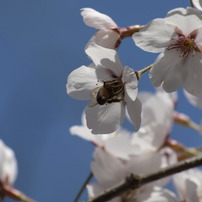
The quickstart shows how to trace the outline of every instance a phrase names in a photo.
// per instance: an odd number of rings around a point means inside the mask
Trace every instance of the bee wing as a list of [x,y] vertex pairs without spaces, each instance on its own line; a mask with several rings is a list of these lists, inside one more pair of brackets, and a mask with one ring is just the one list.
[[92,97],[95,98],[97,97],[98,91],[99,91],[101,87],[96,87],[98,88],[93,89],[91,92]]

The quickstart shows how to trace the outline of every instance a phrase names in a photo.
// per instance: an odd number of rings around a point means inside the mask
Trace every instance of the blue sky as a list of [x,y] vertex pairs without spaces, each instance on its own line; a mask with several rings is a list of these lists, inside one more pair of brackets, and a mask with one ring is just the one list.
[[[90,171],[90,163],[92,159],[93,145],[79,138],[69,135],[70,126],[80,124],[81,114],[87,102],[73,100],[66,93],[66,78],[70,72],[82,65],[88,65],[90,62],[84,52],[84,47],[90,38],[96,31],[92,28],[88,27],[84,24],[80,15],[80,9],[84,7],[90,7],[111,16],[119,26],[124,27],[136,24],[145,24],[155,18],[164,17],[169,10],[178,7],[185,7],[189,5],[189,0],[179,0],[165,1],[159,0],[153,1],[143,0],[139,1],[79,0],[8,0],[0,2],[0,112],[0,137],[15,151],[18,162],[19,172],[15,187],[23,191],[38,202],[72,202],[80,186]],[[135,47],[132,39],[125,39],[122,44],[119,51],[122,63],[136,69],[140,69],[152,63],[157,55],[145,52]],[[201,137],[190,129],[186,130],[179,126],[175,126],[172,136],[188,146],[200,146]],[[201,111],[191,106],[184,97],[180,90],[178,110],[187,112],[198,124],[201,118]],[[145,74],[139,85],[140,91],[147,90],[153,90],[147,74]]]

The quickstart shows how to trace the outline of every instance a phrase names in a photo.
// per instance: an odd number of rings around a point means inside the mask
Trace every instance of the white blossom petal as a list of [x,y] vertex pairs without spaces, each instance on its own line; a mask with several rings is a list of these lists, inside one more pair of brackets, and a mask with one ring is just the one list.
[[114,73],[114,76],[119,77],[122,75],[123,67],[120,61],[116,51],[111,49],[109,49],[99,46],[96,44],[91,44],[86,50],[86,54],[91,58],[93,62],[96,66],[100,66],[109,70],[113,72],[111,73]]
[[184,88],[191,94],[195,96],[202,96],[202,87],[201,89],[202,83],[202,54],[200,53],[195,53],[194,57],[193,57],[190,55],[185,64],[185,68],[187,69],[187,75],[184,82]]
[[128,173],[133,173],[137,175],[144,175],[149,174],[153,172],[157,172],[161,167],[161,157],[160,153],[154,152],[156,151],[147,150],[147,148],[145,148],[145,149],[140,155],[136,156],[132,156],[130,162],[128,162],[127,169],[128,169]]
[[[94,196],[98,196],[100,194],[104,193],[105,190],[106,189],[99,184],[95,184],[95,183],[93,184],[88,184],[86,188],[87,188],[88,194],[88,195],[90,199],[96,197]],[[122,202],[122,201],[121,197],[116,197],[112,199],[111,198],[110,202]]]
[[187,99],[191,104],[200,108],[202,108],[202,96],[198,96],[198,97],[191,94],[185,90],[184,91],[185,96]]
[[[182,86],[183,78],[180,73],[180,69],[175,75],[175,69],[181,68],[177,66],[179,65],[181,59],[180,57],[176,57],[176,50],[170,50],[163,53],[161,53],[155,62],[151,69],[150,73],[150,77],[153,85],[157,87],[161,85],[162,82],[166,80],[166,82],[163,87],[168,92],[172,92],[176,90],[181,84]],[[170,81],[171,79],[172,81],[172,82]]]
[[83,21],[84,19],[85,24],[91,27],[102,30],[103,29],[108,29],[118,27],[114,21],[108,16],[95,10],[91,8],[82,8],[81,10],[81,14],[83,17]]
[[94,161],[92,162],[91,167],[93,173],[95,177],[99,183],[100,184],[106,188],[109,188],[119,183],[124,180],[125,176],[125,168],[124,170],[125,165],[117,158],[116,158],[108,153],[99,148],[96,148],[96,149],[93,156],[94,157]]
[[80,67],[71,72],[67,79],[67,84],[66,86],[67,90],[67,94],[76,99],[83,100],[88,100],[92,99],[92,90],[98,87],[98,86],[102,86],[104,84],[102,82],[98,82],[99,79],[100,81],[102,77],[103,78],[107,80],[112,78],[110,74],[109,76],[109,73],[104,70],[106,69],[98,68],[94,68],[83,66]]
[[187,202],[200,201],[201,197],[202,185],[202,171],[198,169],[194,168],[196,169],[191,169],[180,173],[173,176],[174,182],[174,184],[179,195],[181,200],[186,200]]
[[198,28],[197,31],[198,33],[195,39],[195,43],[196,43],[200,51],[202,52],[202,28]]
[[135,127],[135,130],[138,131],[140,127],[141,123],[141,118],[142,104],[138,98],[137,97],[135,101],[131,100],[127,95],[125,99],[126,103],[127,111],[131,120]]
[[5,145],[3,141],[1,139],[0,142],[0,179],[4,181],[5,180],[7,179],[10,184],[13,184],[16,179],[17,175],[17,161],[14,153],[12,149]]
[[123,71],[122,82],[126,84],[124,85],[125,91],[125,95],[126,93],[128,97],[133,101],[135,101],[135,100],[137,96],[138,91],[137,88],[138,84],[137,77],[135,74],[134,70],[126,66]]
[[87,125],[89,129],[92,129],[92,133],[95,134],[106,134],[111,133],[117,130],[123,121],[125,115],[125,111],[123,102],[114,102],[114,103],[103,105],[97,105],[91,108],[87,107],[86,112]]
[[192,0],[193,3],[195,7],[201,11],[202,11],[202,1],[200,0]]
[[115,156],[118,158],[126,160],[130,160],[130,156],[133,155],[137,155],[140,153],[140,149],[138,145],[136,145],[132,144],[131,139],[131,134],[127,131],[120,129],[122,130],[117,131],[115,134],[114,138],[108,138],[106,142],[105,143],[105,151],[106,151]]
[[[169,46],[167,45],[169,44],[174,32],[174,27],[172,26],[167,25],[164,19],[156,19],[152,21],[138,32],[133,34],[133,39],[135,42],[137,46],[146,51],[152,52],[156,53],[164,51],[165,47]],[[161,27],[161,29],[158,28]]]
[[166,189],[162,189],[161,187],[156,187],[156,186],[150,190],[147,190],[143,191],[139,194],[137,196],[136,200],[133,202],[178,202],[177,198],[174,193]]
[[170,11],[166,17],[165,20],[167,23],[177,27],[181,30],[183,30],[183,34],[187,35],[190,34],[191,31],[189,30],[194,30],[197,28],[201,27],[201,19],[202,21],[201,13],[195,9],[191,8],[178,8]]
[[105,48],[114,49],[115,49],[117,44],[120,40],[120,35],[116,32],[112,30],[108,30],[106,31],[99,31],[95,33],[86,46],[85,49],[87,49],[90,45],[95,43],[96,44]]

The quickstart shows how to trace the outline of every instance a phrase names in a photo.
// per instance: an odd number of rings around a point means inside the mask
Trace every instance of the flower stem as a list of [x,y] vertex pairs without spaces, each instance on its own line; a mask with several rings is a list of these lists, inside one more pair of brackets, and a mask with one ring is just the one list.
[[150,65],[139,71],[135,72],[138,80],[139,80],[142,75],[143,74],[152,68],[153,64]]
[[74,202],[77,202],[80,197],[81,196],[83,192],[86,187],[86,186],[89,182],[93,176],[93,174],[91,171],[90,173],[83,184],[79,191],[74,200]]

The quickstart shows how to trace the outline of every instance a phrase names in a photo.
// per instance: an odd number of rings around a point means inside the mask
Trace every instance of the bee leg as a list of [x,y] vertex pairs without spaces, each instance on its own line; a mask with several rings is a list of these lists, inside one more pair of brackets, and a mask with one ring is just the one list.
[[109,99],[107,103],[120,102],[124,100],[125,99],[114,98],[116,99]]

